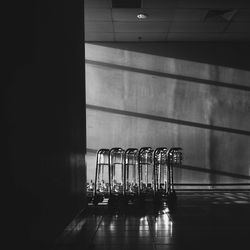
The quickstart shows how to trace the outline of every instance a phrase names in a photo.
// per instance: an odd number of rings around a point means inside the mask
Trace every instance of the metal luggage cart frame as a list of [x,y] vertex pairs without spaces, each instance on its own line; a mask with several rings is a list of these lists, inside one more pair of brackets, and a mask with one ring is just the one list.
[[[130,202],[129,201],[133,202],[136,197],[138,197],[139,187],[139,180],[138,161],[138,154],[139,150],[136,148],[129,148],[125,151],[124,174],[124,182],[125,198],[126,202]],[[133,179],[131,182],[131,178]]]
[[154,201],[157,202],[161,202],[166,195],[167,191],[168,177],[167,179],[168,173],[168,149],[165,147],[155,148],[153,155],[154,163]]
[[174,167],[181,167],[182,161],[182,151],[181,153],[182,148],[180,147],[173,147],[168,150],[168,178],[167,197],[167,201],[169,206],[173,206],[176,202],[177,198],[176,193],[174,187]]
[[[109,174],[110,170],[110,150],[105,148],[99,149],[96,155],[96,166],[95,179],[94,190],[93,199],[93,203],[95,206],[102,202],[103,200],[109,196],[110,190],[110,178]],[[108,173],[108,183],[105,183],[103,177],[101,181],[100,180],[100,175],[103,175],[105,170],[104,168],[108,168],[106,170]],[[103,190],[100,190],[99,187],[102,186]]]
[[146,200],[155,202],[156,204],[159,202],[166,202],[169,208],[174,208],[177,200],[176,193],[174,187],[174,167],[181,167],[183,156],[181,147],[173,147],[169,149],[165,147],[159,147],[154,150],[150,147],[143,147],[139,149],[135,148],[129,148],[125,150],[119,147],[115,147],[111,149],[103,148],[97,151],[96,158],[96,166],[94,188],[91,198],[91,190],[87,190],[88,202],[90,199],[95,206],[104,201],[105,198],[108,199],[108,203],[111,207],[127,205],[129,201],[141,204]]
[[[138,168],[139,184],[138,195],[140,200],[144,200],[148,198],[151,199],[153,198],[154,188],[154,181],[153,158],[153,149],[150,147],[144,147],[140,148],[138,156]],[[152,172],[151,183],[149,183],[149,169]],[[146,183],[143,183],[143,177],[147,178],[146,179]],[[143,157],[145,157],[145,161],[144,162]],[[146,167],[146,169],[143,169],[143,167]],[[143,170],[145,170],[145,173],[143,173]],[[143,174],[146,175],[146,176],[143,176]]]
[[[115,147],[110,149],[109,154],[109,165],[110,163],[109,172],[109,187],[110,185],[109,194],[109,198],[108,203],[110,206],[114,206],[117,202],[120,203],[124,202],[125,198],[125,187],[124,178],[125,180],[124,173],[125,175],[124,166],[125,150],[119,147]],[[120,173],[118,175],[118,169]],[[120,180],[120,182],[117,181]]]

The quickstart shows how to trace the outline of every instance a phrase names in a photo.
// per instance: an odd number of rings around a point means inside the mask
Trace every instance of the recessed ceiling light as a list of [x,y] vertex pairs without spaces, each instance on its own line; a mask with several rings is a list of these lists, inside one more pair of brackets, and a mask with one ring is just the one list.
[[137,16],[138,19],[145,19],[149,16],[145,13],[139,13]]

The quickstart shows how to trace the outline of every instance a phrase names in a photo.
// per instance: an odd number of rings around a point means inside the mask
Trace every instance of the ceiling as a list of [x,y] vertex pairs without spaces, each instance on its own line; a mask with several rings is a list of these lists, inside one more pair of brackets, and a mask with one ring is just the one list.
[[[112,8],[112,0],[88,0],[84,0],[85,18],[85,41],[90,42],[102,42],[106,41],[115,42],[153,42],[176,41],[250,41],[250,0],[154,0],[142,0],[140,4],[140,8],[129,8],[125,6],[127,8]],[[113,0],[118,4],[126,4],[139,1],[135,0]],[[149,17],[140,21],[136,15],[141,12],[146,13]]]

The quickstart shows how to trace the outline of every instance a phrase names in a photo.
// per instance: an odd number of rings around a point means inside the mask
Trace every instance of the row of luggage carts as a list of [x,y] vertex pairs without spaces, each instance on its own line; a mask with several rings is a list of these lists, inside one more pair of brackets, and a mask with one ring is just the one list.
[[88,202],[96,206],[106,200],[109,206],[125,205],[139,203],[144,203],[151,200],[155,204],[166,202],[168,206],[175,205],[177,197],[174,188],[174,167],[181,167],[183,157],[182,154],[182,148],[178,147],[173,147],[169,149],[163,147],[157,148],[154,150],[150,147],[143,147],[139,149],[135,148],[129,148],[125,150],[117,147],[118,148],[106,149],[99,149],[96,155],[96,165],[95,180],[87,184],[87,190]]

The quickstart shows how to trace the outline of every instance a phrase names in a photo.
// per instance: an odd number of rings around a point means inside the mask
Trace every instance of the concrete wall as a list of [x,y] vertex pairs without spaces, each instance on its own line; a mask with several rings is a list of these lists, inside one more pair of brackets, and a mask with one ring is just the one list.
[[77,214],[86,206],[85,191],[85,165],[84,161],[85,149],[85,118],[84,77],[83,22],[83,10],[82,1],[52,1],[11,2],[6,11],[10,10],[8,17],[8,33],[5,37],[9,39],[8,46],[4,48],[9,52],[6,62],[8,66],[8,82],[5,86],[6,115],[7,127],[4,133],[7,137],[6,150],[6,163],[2,165],[2,170],[7,170],[7,174],[1,174],[4,181],[3,189],[6,194],[6,200],[1,200],[2,207],[6,208],[2,214],[7,220],[6,226],[2,225],[5,234],[9,236],[3,237],[7,244],[3,244],[5,249],[51,249],[56,239]]
[[[242,50],[237,54],[237,45],[231,45],[232,55],[224,54],[234,63],[234,67],[217,65],[217,61],[223,61],[213,52],[224,46],[223,44],[197,44],[189,47],[189,54],[198,54],[199,61],[194,61],[195,55],[189,61],[187,54],[183,54],[183,47],[188,48],[188,43],[170,44],[158,44],[162,51],[160,56],[156,44],[142,44],[138,43],[122,44],[92,44],[85,44],[86,52],[86,87],[87,119],[87,142],[88,154],[87,158],[88,180],[94,178],[95,157],[94,152],[100,148],[108,148],[119,146],[124,148],[150,146],[154,148],[164,146],[168,147],[179,146],[184,150],[183,170],[176,170],[176,182],[181,183],[249,183],[250,177],[250,81],[250,71],[241,68],[242,61],[236,69],[235,62],[239,61],[246,51]],[[202,53],[210,54],[209,63],[202,63]],[[167,56],[167,51],[171,51],[171,57]],[[249,68],[249,64],[245,64],[245,68]]]

